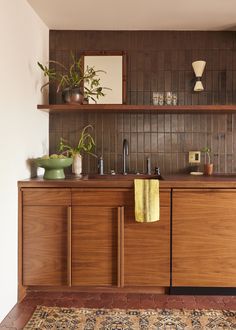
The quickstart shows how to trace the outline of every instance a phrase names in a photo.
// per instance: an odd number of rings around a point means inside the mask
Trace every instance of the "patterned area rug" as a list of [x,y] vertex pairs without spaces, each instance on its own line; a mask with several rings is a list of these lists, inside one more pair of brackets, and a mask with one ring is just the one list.
[[44,330],[48,329],[55,330],[60,330],[64,329],[69,330],[148,330],[185,330],[192,329],[196,330],[207,329],[221,330],[236,329],[236,312],[227,310],[181,310],[155,309],[146,310],[98,309],[72,308],[46,307],[42,306],[38,306],[29,322],[23,330]]

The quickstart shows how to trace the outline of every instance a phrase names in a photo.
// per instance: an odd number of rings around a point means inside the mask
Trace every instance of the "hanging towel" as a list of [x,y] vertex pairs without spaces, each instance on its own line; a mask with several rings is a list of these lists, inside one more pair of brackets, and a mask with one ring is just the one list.
[[134,179],[135,205],[135,220],[138,222],[151,222],[158,221],[160,216],[159,193],[159,180],[155,179]]

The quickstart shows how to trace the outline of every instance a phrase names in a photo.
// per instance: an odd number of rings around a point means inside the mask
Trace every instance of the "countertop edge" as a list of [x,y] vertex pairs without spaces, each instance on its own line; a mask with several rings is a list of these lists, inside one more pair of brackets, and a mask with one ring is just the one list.
[[[111,179],[113,180],[103,179],[81,179],[71,178],[60,180],[45,180],[40,177],[36,178],[28,179],[18,181],[18,188],[84,188],[133,188],[134,184],[133,180],[119,180]],[[160,180],[160,189],[187,188],[193,188],[197,189],[204,188],[213,188],[236,189],[236,177],[222,177],[218,176],[214,177],[197,177],[183,176],[168,176],[164,177],[164,180]]]

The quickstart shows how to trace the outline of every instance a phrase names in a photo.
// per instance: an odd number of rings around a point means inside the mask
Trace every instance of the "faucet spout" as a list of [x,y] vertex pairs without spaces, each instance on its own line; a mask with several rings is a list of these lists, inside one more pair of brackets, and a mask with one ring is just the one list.
[[126,175],[127,175],[127,157],[129,154],[129,150],[128,143],[127,139],[124,139],[123,142],[123,174]]

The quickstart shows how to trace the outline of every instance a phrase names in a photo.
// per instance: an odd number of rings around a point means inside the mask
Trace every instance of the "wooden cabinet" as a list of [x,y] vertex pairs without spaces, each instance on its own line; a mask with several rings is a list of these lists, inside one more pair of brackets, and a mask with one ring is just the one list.
[[222,189],[177,189],[173,191],[173,232],[172,253],[173,257],[172,272],[172,286],[178,286],[211,287],[236,287],[236,190]]
[[122,206],[126,201],[128,190],[120,189],[73,189],[72,192],[72,285],[81,286],[114,286],[119,287],[121,279],[120,272],[122,241],[121,233],[122,215]]
[[[19,199],[19,293],[22,298],[26,288],[37,286],[50,288],[63,287],[75,289],[104,288],[108,290],[134,290],[142,287],[149,291],[153,288],[176,287],[236,287],[236,189],[203,188],[198,189],[182,188],[172,188],[172,205],[171,201],[171,189],[160,189],[160,221],[152,223],[136,223],[134,215],[134,194],[132,185],[128,185],[123,188],[97,186],[73,188],[67,183],[59,187],[38,187],[20,188]],[[172,262],[170,257],[172,246]]]
[[72,212],[72,285],[81,286],[110,286],[117,285],[117,267],[118,261],[117,257],[118,231],[118,209],[114,207],[96,206],[74,206]]
[[23,218],[22,222],[23,260],[23,285],[27,286],[34,285],[67,285],[67,231],[68,209],[71,200],[69,189],[27,189],[23,191]]
[[136,223],[134,215],[134,193],[132,188],[73,188],[69,189],[63,188],[32,188],[23,190],[22,197],[23,210],[22,215],[22,232],[23,278],[22,282],[24,286],[49,286],[100,287],[117,288],[137,286],[144,287],[162,287],[170,285],[170,190],[161,191],[160,196],[161,209],[160,214],[160,221],[153,223]]
[[127,286],[170,286],[170,192],[166,191],[161,191],[160,196],[160,220],[152,223],[139,223],[135,222],[134,213],[134,205],[125,208],[124,246],[124,284]]
[[134,211],[134,194],[133,189],[84,189],[80,190],[72,190],[72,285],[77,285],[116,286],[120,287],[133,286],[170,286],[170,192],[161,192],[161,208],[160,221],[153,223],[139,223],[135,222]]

